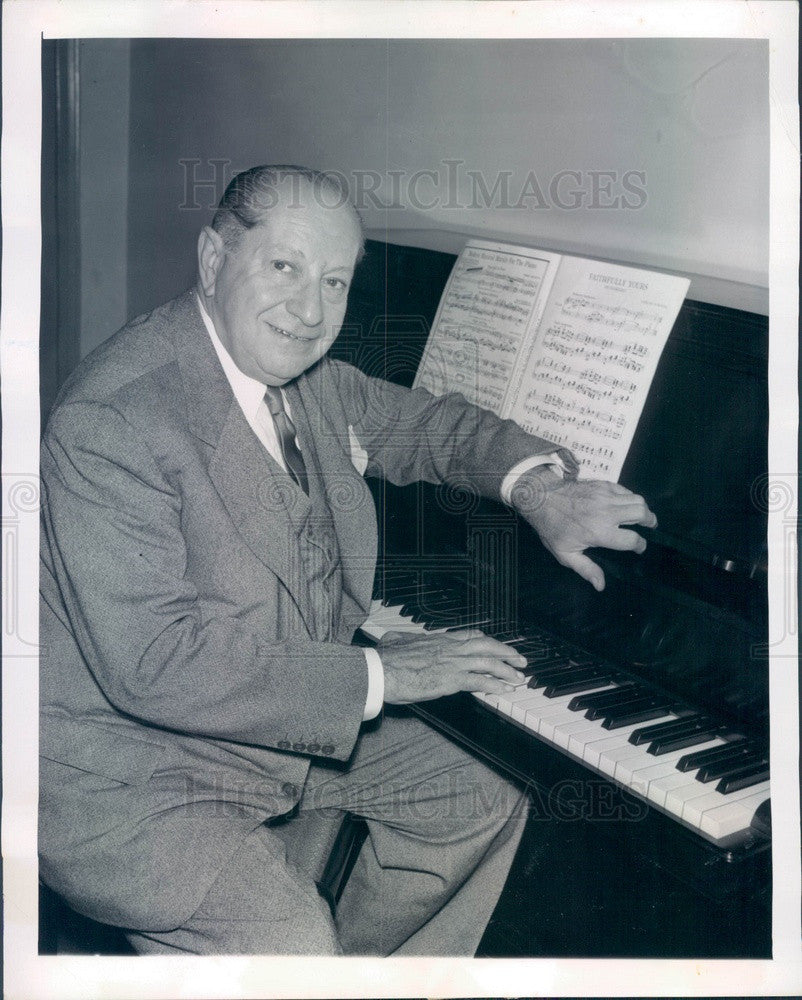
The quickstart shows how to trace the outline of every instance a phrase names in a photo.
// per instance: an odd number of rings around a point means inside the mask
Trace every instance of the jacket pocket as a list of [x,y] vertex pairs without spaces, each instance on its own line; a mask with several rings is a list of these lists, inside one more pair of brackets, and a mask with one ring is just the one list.
[[43,716],[41,721],[39,753],[41,757],[132,785],[139,785],[147,782],[161,762],[165,753],[165,746],[130,737],[120,732],[107,730],[90,723],[56,716]]

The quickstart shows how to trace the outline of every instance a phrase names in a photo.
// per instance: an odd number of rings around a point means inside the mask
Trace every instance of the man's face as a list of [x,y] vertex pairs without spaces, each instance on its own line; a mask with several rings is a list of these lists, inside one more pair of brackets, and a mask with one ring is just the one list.
[[294,379],[324,355],[338,335],[345,313],[348,290],[361,244],[361,231],[349,206],[334,208],[320,204],[311,188],[305,186],[268,211],[263,222],[244,233],[235,251],[221,249],[216,259],[213,287],[206,287],[207,302],[217,334],[240,370],[262,383],[277,386]]

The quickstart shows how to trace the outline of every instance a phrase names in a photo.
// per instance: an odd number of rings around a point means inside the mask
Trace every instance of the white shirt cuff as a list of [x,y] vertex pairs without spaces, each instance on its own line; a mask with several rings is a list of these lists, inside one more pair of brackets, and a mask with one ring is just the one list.
[[523,474],[535,467],[545,465],[550,467],[555,474],[563,477],[570,475],[570,471],[559,453],[555,452],[540,454],[523,460],[517,464],[508,472],[501,485],[500,496],[504,503],[511,505],[511,495],[514,485]]
[[382,661],[377,651],[371,648],[364,649],[368,671],[368,691],[363,716],[363,721],[368,721],[378,716],[382,708],[384,697],[384,677]]

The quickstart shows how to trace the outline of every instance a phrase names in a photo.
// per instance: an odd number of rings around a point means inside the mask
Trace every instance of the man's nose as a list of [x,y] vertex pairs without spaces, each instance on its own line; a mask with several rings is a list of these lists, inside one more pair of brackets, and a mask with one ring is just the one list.
[[310,281],[303,284],[298,290],[287,302],[288,311],[302,322],[307,327],[319,326],[323,319],[323,311],[321,291],[317,282]]

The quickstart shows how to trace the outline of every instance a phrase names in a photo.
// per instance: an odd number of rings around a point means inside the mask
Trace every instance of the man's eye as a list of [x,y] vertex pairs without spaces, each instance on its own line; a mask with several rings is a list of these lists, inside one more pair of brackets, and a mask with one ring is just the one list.
[[288,272],[292,270],[292,264],[286,261],[276,260],[271,262],[274,269],[280,272]]
[[326,281],[327,285],[333,290],[338,291],[343,291],[347,289],[347,283],[341,279],[337,278],[327,278]]

